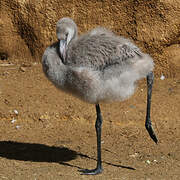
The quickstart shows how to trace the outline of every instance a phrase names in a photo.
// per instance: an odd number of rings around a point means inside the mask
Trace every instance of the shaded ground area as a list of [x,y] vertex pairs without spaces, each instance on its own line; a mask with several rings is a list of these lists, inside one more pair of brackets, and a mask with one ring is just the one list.
[[105,180],[116,179],[144,179],[148,180],[155,179],[179,179],[180,171],[180,78],[160,80],[157,76],[153,90],[152,107],[152,117],[153,125],[159,139],[159,144],[157,145],[150,139],[145,129],[144,124],[146,109],[146,83],[144,80],[139,83],[139,87],[135,95],[127,101],[101,105],[104,120],[103,124],[102,141],[103,174],[95,176],[81,176],[77,170],[80,168],[93,168],[96,164],[96,138],[94,124],[96,118],[95,107],[59,91],[44,77],[40,64],[9,65],[5,67],[4,62],[0,62],[0,168],[0,179],[10,179],[20,180],[28,179],[32,180],[81,179],[101,179]]

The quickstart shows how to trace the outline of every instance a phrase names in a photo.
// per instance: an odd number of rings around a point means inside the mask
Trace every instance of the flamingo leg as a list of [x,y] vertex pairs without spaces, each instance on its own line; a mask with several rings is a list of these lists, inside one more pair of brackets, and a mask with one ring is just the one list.
[[150,116],[151,102],[152,91],[154,76],[153,72],[150,72],[147,76],[147,88],[148,86],[147,93],[147,107],[146,118],[145,125],[146,129],[148,132],[150,136],[157,145],[158,140],[153,129]]
[[101,134],[102,124],[103,118],[102,120],[101,112],[99,104],[98,105],[97,103],[96,108],[97,117],[95,125],[97,138],[97,164],[96,168],[91,170],[87,169],[82,169],[78,171],[82,172],[83,175],[95,175],[101,173],[103,171],[102,167],[101,152]]

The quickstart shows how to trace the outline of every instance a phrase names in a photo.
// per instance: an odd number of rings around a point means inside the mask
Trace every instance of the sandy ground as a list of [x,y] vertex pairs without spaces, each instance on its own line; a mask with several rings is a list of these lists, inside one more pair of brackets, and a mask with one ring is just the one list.
[[90,176],[80,175],[78,168],[94,168],[96,164],[96,136],[94,126],[96,114],[94,105],[87,104],[79,100],[56,89],[44,76],[40,64],[32,63],[21,65],[11,65],[5,66],[3,60],[0,64],[0,179],[3,180],[51,180],[92,179],[113,180],[117,179],[124,180],[140,179],[151,180],[155,179],[162,180],[169,180],[180,179],[180,78],[160,80],[157,76],[154,84],[152,102],[152,119],[154,128],[159,139],[158,146],[153,142],[148,135],[144,127],[146,108],[146,84],[145,80],[140,81],[136,94],[127,101],[108,104],[101,104],[103,119],[102,145],[103,173],[96,176]]

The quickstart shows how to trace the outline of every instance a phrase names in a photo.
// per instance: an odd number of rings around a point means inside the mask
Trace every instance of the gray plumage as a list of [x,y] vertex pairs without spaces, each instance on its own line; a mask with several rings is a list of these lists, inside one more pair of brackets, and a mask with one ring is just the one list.
[[78,37],[77,32],[77,27],[73,20],[69,18],[62,18],[57,23],[56,30],[58,41],[50,46],[46,49],[42,58],[43,71],[49,80],[58,88],[66,92],[70,93],[87,102],[96,104],[97,119],[96,122],[97,142],[98,156],[97,168],[90,170],[81,170],[85,174],[97,174],[102,171],[101,160],[101,130],[102,118],[99,104],[100,102],[119,101],[129,98],[134,93],[137,80],[147,77],[148,89],[146,127],[152,139],[157,143],[157,139],[151,126],[150,113],[151,92],[153,80],[153,73],[152,73],[154,65],[152,58],[147,54],[140,51],[140,49],[129,40],[123,37],[115,35],[114,33],[104,28],[99,27],[92,30],[85,34]]
[[[44,71],[46,75],[57,87],[74,95],[87,102],[96,104],[103,101],[113,101],[124,100],[133,94],[135,89],[135,82],[140,79],[146,77],[148,73],[153,70],[153,61],[150,56],[141,52],[139,48],[134,45],[131,41],[122,37],[118,36],[111,32],[103,28],[97,28],[79,37],[76,36],[77,30],[73,23],[74,32],[72,29],[69,33],[75,32],[75,34],[70,34],[69,36],[73,37],[67,45],[66,54],[66,59],[62,60],[59,55],[58,50],[58,43],[56,43],[46,49],[42,59],[43,65],[48,66],[48,70],[44,67]],[[57,22],[57,35],[61,38],[66,38],[67,29],[69,28],[69,19],[64,18]],[[65,20],[68,20],[67,24]]]

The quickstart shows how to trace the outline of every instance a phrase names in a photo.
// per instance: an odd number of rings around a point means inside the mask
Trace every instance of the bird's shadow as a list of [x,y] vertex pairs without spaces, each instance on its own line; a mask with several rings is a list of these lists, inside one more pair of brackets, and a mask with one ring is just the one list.
[[[67,162],[76,159],[79,155],[79,157],[93,160],[97,161],[96,159],[75,151],[65,147],[58,147],[32,143],[25,143],[10,141],[0,141],[0,157],[3,157],[9,159],[24,161],[39,162],[53,162],[58,163],[62,165],[73,167],[75,167],[79,169],[83,169],[80,167],[69,163]],[[113,166],[132,170],[136,170],[135,169],[131,167],[114,164],[107,162],[103,161],[103,163]]]
[[64,162],[72,160],[76,158],[77,156],[77,152],[69,149],[65,147],[60,147],[50,146],[42,144],[29,143],[25,143],[10,141],[0,141],[0,157],[4,157],[8,159],[20,160],[22,161],[41,162]]

